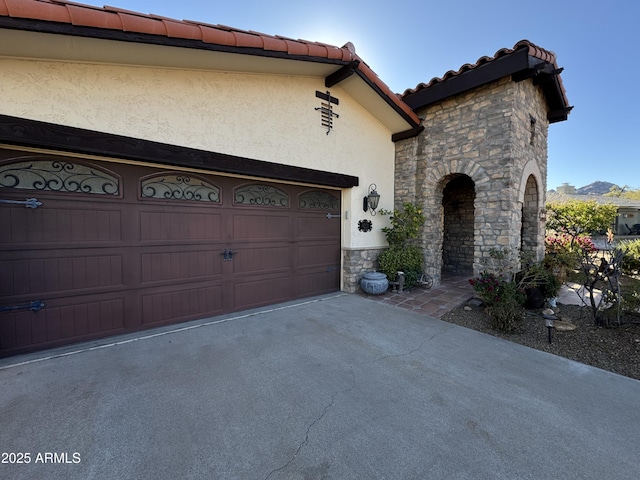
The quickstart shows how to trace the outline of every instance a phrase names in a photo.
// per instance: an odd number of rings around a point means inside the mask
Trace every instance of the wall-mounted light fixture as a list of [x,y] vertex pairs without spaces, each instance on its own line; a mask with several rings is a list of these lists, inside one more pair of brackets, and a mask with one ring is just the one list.
[[363,198],[363,211],[365,212],[369,210],[372,216],[376,214],[375,210],[377,209],[379,203],[380,197],[376,190],[377,188],[376,184],[371,184],[368,191],[369,191],[368,195]]
[[542,222],[546,221],[547,217],[547,212],[545,208],[541,208],[539,211],[539,220]]

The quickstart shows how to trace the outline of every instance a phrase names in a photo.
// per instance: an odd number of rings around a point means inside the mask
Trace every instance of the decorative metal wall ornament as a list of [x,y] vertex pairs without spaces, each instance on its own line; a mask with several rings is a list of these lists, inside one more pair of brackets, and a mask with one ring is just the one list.
[[0,166],[0,188],[8,188],[49,191],[109,195],[119,195],[119,179],[115,176],[95,168],[83,164],[49,159],[47,160],[34,160],[9,163]]
[[170,200],[180,200],[204,202],[220,203],[220,188],[199,178],[194,178],[181,174],[161,174],[146,178],[141,181],[141,196],[144,198],[152,198]]
[[285,192],[274,187],[262,184],[252,184],[240,187],[235,191],[234,198],[234,203],[239,204],[244,204],[260,206],[285,207],[289,207],[289,198]]
[[321,123],[323,127],[327,128],[326,134],[328,135],[333,127],[333,117],[339,118],[339,114],[333,112],[333,104],[338,105],[340,100],[330,95],[330,91],[326,91],[326,93],[316,91],[316,97],[326,101],[325,102],[321,102],[321,106],[314,109],[321,112]]
[[372,230],[372,222],[369,220],[360,220],[358,223],[358,230],[362,232],[368,232]]
[[335,210],[339,209],[339,199],[328,193],[323,191],[313,190],[301,194],[299,198],[299,208],[304,209],[314,209]]

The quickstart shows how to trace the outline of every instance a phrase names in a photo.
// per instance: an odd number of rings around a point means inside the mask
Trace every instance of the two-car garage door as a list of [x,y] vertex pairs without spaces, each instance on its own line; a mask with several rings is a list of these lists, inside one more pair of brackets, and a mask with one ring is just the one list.
[[[338,290],[340,285],[340,192],[335,190],[177,171],[168,169],[0,150],[0,336],[0,356],[4,356],[204,317]],[[41,205],[25,203],[26,199],[35,197]]]

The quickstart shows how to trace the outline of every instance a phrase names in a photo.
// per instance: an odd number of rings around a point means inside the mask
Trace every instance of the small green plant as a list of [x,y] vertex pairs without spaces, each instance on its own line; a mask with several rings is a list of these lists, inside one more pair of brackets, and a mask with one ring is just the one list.
[[388,215],[392,226],[381,228],[390,246],[397,246],[406,244],[408,240],[417,238],[420,230],[425,221],[425,217],[420,208],[412,203],[403,203],[403,210],[394,210],[393,212],[382,209],[378,212],[382,215]]
[[618,246],[624,253],[624,258],[622,264],[622,272],[627,275],[632,275],[636,276],[640,275],[640,238],[635,240],[621,241]]

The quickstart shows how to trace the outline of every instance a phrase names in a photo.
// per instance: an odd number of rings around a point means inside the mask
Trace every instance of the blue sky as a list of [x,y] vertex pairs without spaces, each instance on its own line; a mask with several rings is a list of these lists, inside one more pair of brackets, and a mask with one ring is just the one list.
[[[635,0],[542,0],[520,3],[504,0],[434,0],[381,2],[377,0],[308,1],[304,0],[236,1],[213,2],[201,0],[110,0],[109,5],[135,11],[228,26],[270,34],[323,42],[340,46],[351,40],[357,52],[393,91],[401,92],[487,55],[492,56],[499,48],[512,47],[520,39],[527,39],[557,54],[559,66],[565,68],[562,77],[570,104],[575,107],[568,120],[550,125],[548,187],[552,189],[566,182],[580,187],[599,180],[640,189],[640,95],[634,33],[640,16],[640,3]],[[102,6],[106,1],[80,0],[80,3]]]

